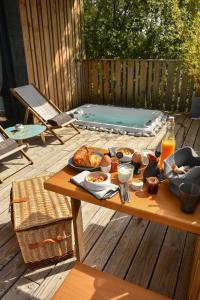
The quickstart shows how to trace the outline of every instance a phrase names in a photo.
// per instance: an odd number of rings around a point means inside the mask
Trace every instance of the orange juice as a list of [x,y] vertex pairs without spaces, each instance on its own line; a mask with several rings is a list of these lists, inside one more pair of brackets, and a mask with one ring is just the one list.
[[159,163],[161,169],[165,168],[164,167],[163,163],[166,158],[170,156],[170,155],[174,153],[176,144],[175,141],[175,139],[165,139],[162,141],[161,148],[161,155]]

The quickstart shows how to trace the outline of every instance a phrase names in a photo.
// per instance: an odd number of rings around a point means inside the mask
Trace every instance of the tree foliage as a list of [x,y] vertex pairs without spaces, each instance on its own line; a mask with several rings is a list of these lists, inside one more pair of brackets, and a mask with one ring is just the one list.
[[190,28],[194,18],[199,8],[200,0],[84,0],[84,13],[86,56],[92,58],[112,58],[116,57],[125,58],[181,58],[182,54],[182,44],[185,40],[186,34],[186,28]]
[[194,78],[196,90],[196,95],[200,97],[200,12],[198,12],[195,17],[190,28],[186,31],[186,36],[185,40],[182,45],[182,50],[184,62],[189,74]]

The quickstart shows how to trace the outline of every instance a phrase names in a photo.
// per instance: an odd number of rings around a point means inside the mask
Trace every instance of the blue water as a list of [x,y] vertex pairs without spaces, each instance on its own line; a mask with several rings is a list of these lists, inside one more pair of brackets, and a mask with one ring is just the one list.
[[80,111],[81,110],[83,114],[79,115],[78,118],[80,121],[93,122],[107,124],[111,124],[121,126],[140,128],[144,128],[145,124],[149,123],[153,120],[160,116],[161,112],[159,111],[142,109],[128,108],[113,107],[109,106],[97,105],[92,105],[88,107],[84,106],[80,107]]

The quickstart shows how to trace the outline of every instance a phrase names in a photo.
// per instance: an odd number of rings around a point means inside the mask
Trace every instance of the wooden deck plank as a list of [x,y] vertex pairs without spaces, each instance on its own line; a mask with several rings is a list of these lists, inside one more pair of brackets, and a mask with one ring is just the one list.
[[188,145],[192,147],[193,147],[193,146],[195,142],[199,127],[200,127],[200,120],[192,120],[192,121],[191,125],[183,142],[183,146],[188,146]]
[[23,277],[21,277],[9,290],[7,294],[1,299],[4,300],[12,300],[10,299],[19,300],[25,300],[29,299],[30,295],[38,288],[38,284]]
[[24,264],[20,253],[19,253],[0,271],[0,299],[6,292],[17,280],[24,272],[26,270],[26,266]]
[[119,242],[115,248],[104,269],[104,271],[112,274],[118,277],[123,279],[125,276],[132,260],[135,255],[142,240],[144,234],[148,226],[149,222],[145,220],[140,221],[139,223],[138,218],[132,218],[125,231]]
[[166,226],[154,223],[150,223],[146,231],[142,241],[138,250],[128,271],[126,278],[129,281],[144,287],[147,288],[149,284],[152,274],[162,246],[163,239],[164,239],[167,228]]
[[20,252],[16,237],[14,234],[1,248],[0,251],[0,270],[11,260]]
[[179,272],[179,276],[177,278],[177,283],[174,298],[174,300],[186,300],[187,298],[187,292],[189,285],[189,278],[191,270],[192,261],[194,250],[196,238],[196,235],[188,233],[186,239],[181,265]]
[[177,278],[183,253],[186,236],[186,233],[177,230],[173,228],[168,228],[168,230],[158,259],[156,265],[151,281],[150,285],[150,289],[157,292],[169,297],[173,297],[175,290]]
[[85,259],[84,262],[85,263],[98,269],[101,270],[103,269],[107,261],[114,249],[125,229],[129,222],[131,218],[130,216],[117,212],[116,212],[106,228],[105,228],[103,237],[102,234],[90,252]]

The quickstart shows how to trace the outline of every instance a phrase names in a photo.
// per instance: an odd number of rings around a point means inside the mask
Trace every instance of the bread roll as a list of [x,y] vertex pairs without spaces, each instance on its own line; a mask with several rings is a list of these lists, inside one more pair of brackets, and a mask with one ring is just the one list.
[[95,153],[94,154],[94,150],[85,146],[83,146],[75,152],[73,157],[73,161],[76,166],[83,167],[98,167],[100,164],[102,157],[102,156]]

